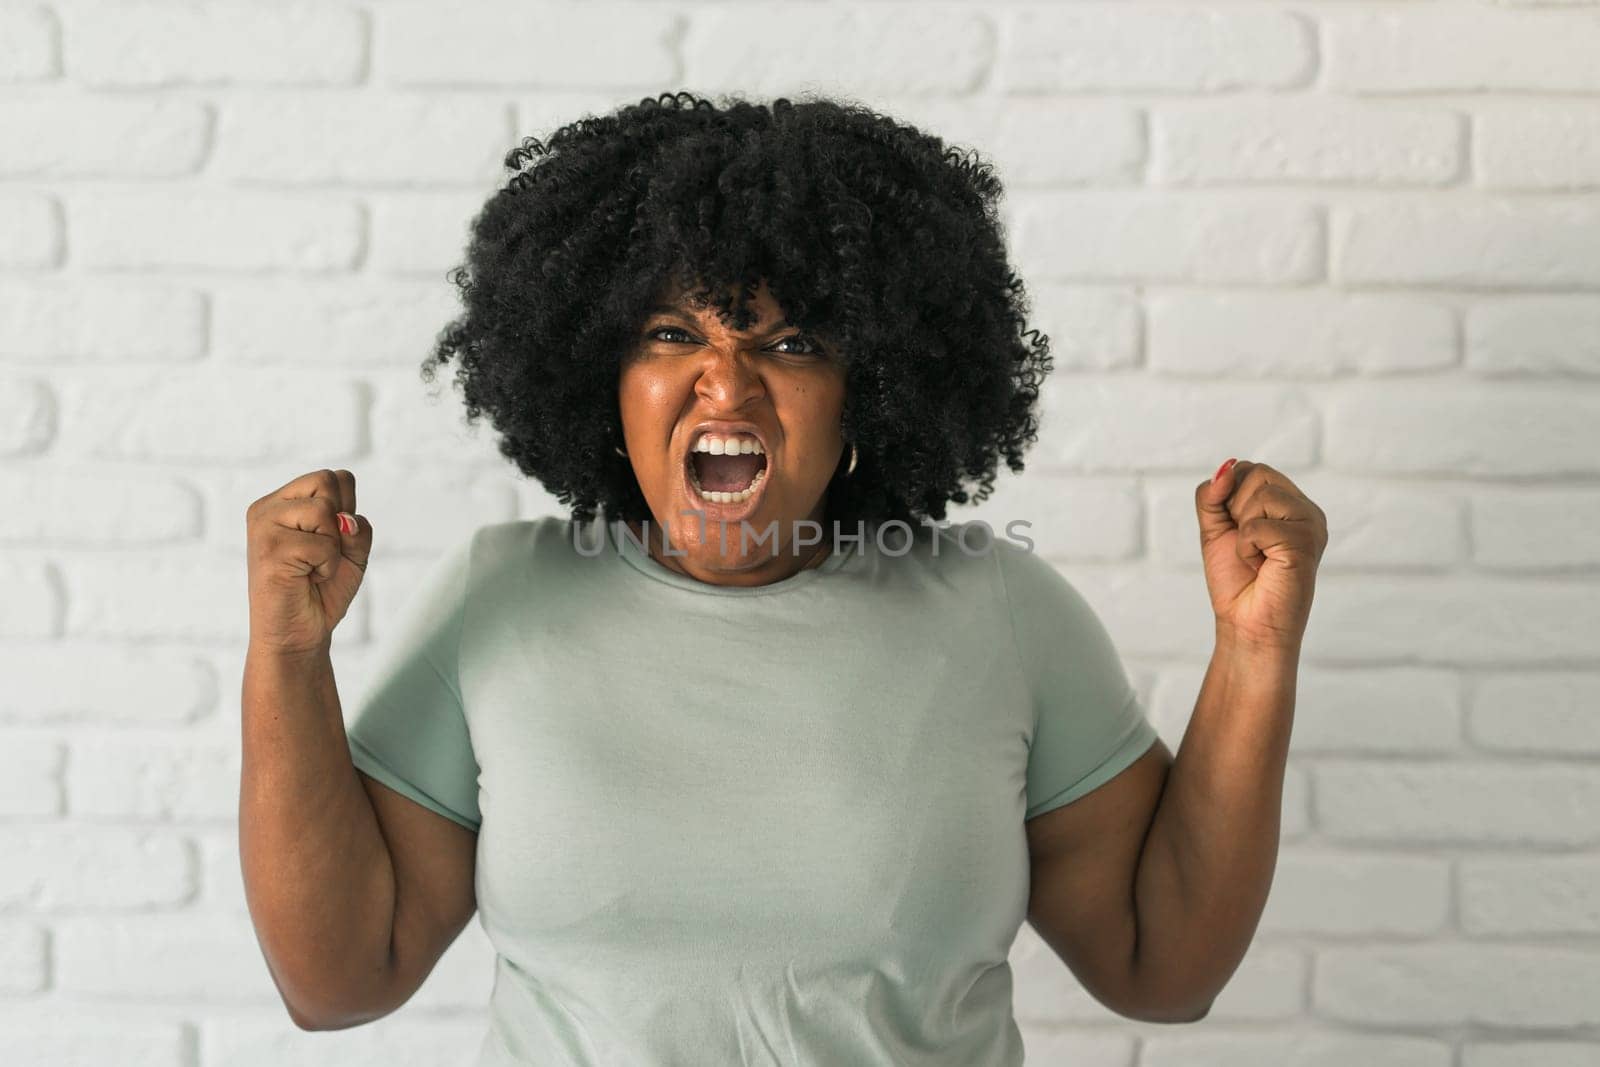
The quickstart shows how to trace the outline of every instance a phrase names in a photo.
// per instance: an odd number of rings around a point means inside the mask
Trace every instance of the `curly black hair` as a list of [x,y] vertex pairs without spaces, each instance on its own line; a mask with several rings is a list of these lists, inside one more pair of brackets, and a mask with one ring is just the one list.
[[799,103],[780,97],[766,107],[730,94],[722,105],[679,91],[564,125],[543,141],[527,137],[504,158],[513,175],[473,219],[465,263],[450,270],[465,310],[441,331],[422,375],[455,356],[469,423],[488,412],[502,453],[569,508],[572,520],[651,518],[629,461],[613,450],[623,442],[617,392],[621,358],[636,344],[653,299],[672,281],[699,307],[716,306],[719,320],[743,331],[755,320],[747,302],[764,279],[789,323],[832,348],[848,370],[841,431],[859,449],[855,474],[831,480],[826,507],[829,522],[944,521],[946,502],[980,501],[991,495],[999,457],[1016,473],[1039,430],[1034,404],[1051,363],[1048,336],[1024,327],[1029,300],[1008,262],[996,206],[1003,187],[982,158],[852,101],[808,96]]

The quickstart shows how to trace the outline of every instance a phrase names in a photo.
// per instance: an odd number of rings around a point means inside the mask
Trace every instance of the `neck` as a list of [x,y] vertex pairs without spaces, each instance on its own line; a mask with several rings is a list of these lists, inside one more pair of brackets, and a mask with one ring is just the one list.
[[[776,554],[748,566],[728,568],[718,566],[722,558],[712,553],[709,558],[709,566],[694,561],[691,554],[664,555],[662,542],[666,537],[659,523],[651,522],[651,532],[647,535],[640,520],[627,520],[626,525],[640,542],[644,543],[651,558],[667,569],[710,584],[744,586],[771,584],[823,563],[832,552],[832,539],[827,536],[799,562],[792,545],[780,545]],[[713,524],[708,523],[707,545],[714,546],[720,542],[708,532]],[[730,533],[729,542],[736,541],[738,535]]]

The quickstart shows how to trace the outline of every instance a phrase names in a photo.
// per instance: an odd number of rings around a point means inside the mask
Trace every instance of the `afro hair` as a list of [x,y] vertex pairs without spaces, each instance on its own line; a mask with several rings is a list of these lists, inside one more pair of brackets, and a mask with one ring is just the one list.
[[723,107],[679,91],[574,121],[544,139],[526,137],[504,160],[512,175],[473,219],[464,262],[448,272],[465,309],[440,332],[422,376],[455,357],[469,424],[488,412],[502,454],[556,497],[580,523],[596,514],[633,521],[652,517],[622,445],[617,383],[623,358],[637,343],[653,300],[671,284],[735,329],[748,329],[755,317],[747,302],[765,281],[789,323],[826,344],[847,369],[842,434],[859,449],[857,470],[830,482],[825,513],[832,523],[944,520],[946,503],[980,501],[992,494],[998,460],[1022,472],[1024,450],[1037,439],[1036,399],[1051,364],[1047,336],[1026,328],[1024,285],[1008,264],[996,203],[1003,190],[989,163],[857,103],[826,98],[776,99],[767,107],[725,95]]

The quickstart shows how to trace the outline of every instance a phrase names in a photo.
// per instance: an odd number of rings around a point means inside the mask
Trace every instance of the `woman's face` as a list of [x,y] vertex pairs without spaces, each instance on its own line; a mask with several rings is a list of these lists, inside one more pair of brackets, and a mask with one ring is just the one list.
[[[758,319],[747,333],[732,332],[717,318],[715,308],[690,309],[674,290],[648,315],[641,333],[621,363],[618,398],[626,452],[656,523],[647,535],[651,553],[665,566],[705,582],[730,585],[768,584],[822,560],[831,547],[832,535],[823,524],[822,541],[794,547],[797,520],[825,523],[826,488],[839,466],[844,449],[841,427],[847,368],[824,352],[823,343],[783,324],[783,313],[763,281],[750,304]],[[691,466],[691,447],[705,435],[759,440],[763,453],[733,457],[701,456]],[[705,490],[719,484],[736,493],[754,475],[756,479],[748,498],[722,504],[701,496],[694,480]],[[709,431],[704,423],[741,423],[745,432]],[[662,555],[662,529],[669,532],[675,555]],[[802,528],[799,535],[814,537],[817,531]],[[741,523],[750,531],[741,539]]]

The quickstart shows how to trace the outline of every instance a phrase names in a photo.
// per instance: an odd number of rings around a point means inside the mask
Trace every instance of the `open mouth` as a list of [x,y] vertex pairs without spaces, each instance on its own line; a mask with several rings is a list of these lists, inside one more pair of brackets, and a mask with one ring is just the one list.
[[762,492],[768,477],[767,456],[753,437],[742,435],[727,438],[707,436],[695,443],[685,459],[686,479],[695,499],[717,509],[747,510]]

